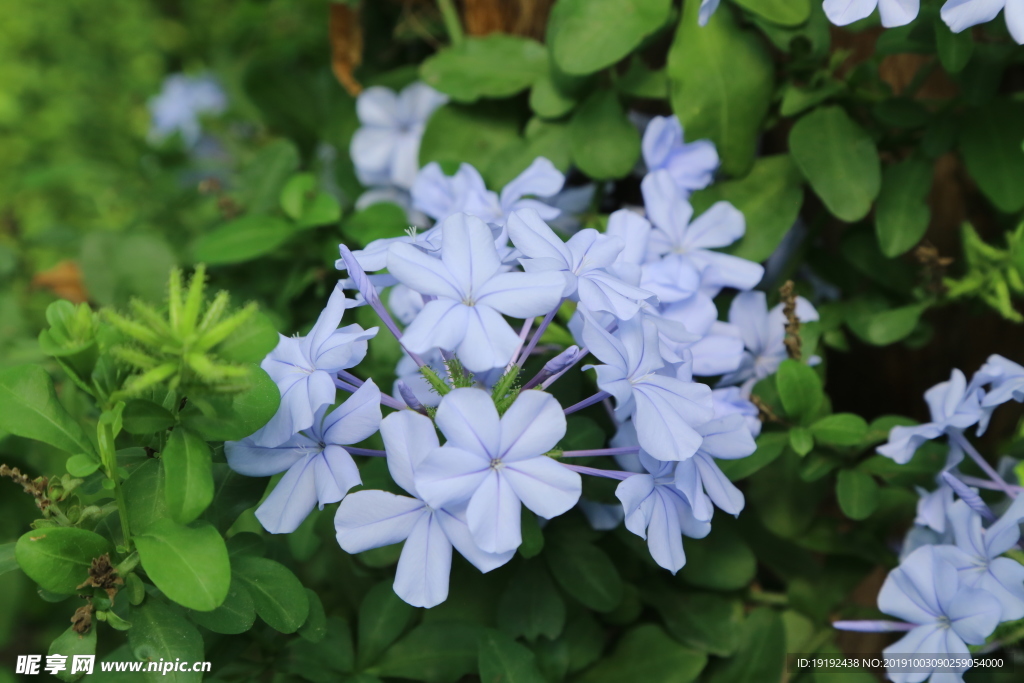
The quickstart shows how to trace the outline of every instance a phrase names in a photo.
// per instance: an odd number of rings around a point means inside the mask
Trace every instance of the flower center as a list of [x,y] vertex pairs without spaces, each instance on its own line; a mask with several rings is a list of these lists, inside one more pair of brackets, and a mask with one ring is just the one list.
[[499,470],[503,468],[504,464],[501,458],[491,458],[489,465],[490,469],[495,470]]

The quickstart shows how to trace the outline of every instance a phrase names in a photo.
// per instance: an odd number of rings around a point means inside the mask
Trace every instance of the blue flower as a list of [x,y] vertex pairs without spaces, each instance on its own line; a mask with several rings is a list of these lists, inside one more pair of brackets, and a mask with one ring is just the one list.
[[1007,27],[1015,41],[1019,44],[1024,44],[1024,4],[1017,0],[948,0],[941,9],[941,17],[954,33],[958,33],[970,27],[993,20],[1002,8]]
[[[746,349],[739,368],[723,377],[721,381],[723,385],[747,383],[746,391],[758,381],[775,373],[780,365],[788,356],[784,342],[786,333],[783,303],[768,310],[766,293],[757,291],[739,293],[730,305],[729,320],[738,330]],[[802,297],[796,297],[796,315],[803,322],[815,321],[819,319],[818,313],[811,303]],[[821,360],[815,357],[809,360],[812,365]]]
[[535,390],[524,390],[500,418],[488,392],[477,389],[461,388],[453,390],[442,398],[436,413],[436,424],[447,440],[444,446],[430,450],[415,469],[416,487],[428,504],[436,508],[468,503],[466,515],[470,531],[478,546],[487,552],[502,553],[514,550],[521,544],[520,514],[523,505],[543,518],[550,518],[563,514],[578,502],[581,492],[581,477],[544,454],[553,448],[565,434],[566,422],[562,409],[551,395]]
[[[911,553],[886,579],[878,596],[878,606],[881,611],[915,625],[902,639],[884,649],[884,655],[901,654],[971,656],[966,645],[981,645],[999,623],[1001,607],[997,598],[985,591],[966,587],[961,580],[955,567],[941,557],[936,546],[924,546]],[[889,678],[896,683],[918,683],[928,678],[932,672],[907,673],[890,671]]]
[[689,143],[685,143],[683,128],[675,115],[667,117],[654,117],[648,124],[643,136],[642,149],[645,164],[650,172],[664,169],[671,177],[683,198],[687,198],[692,191],[704,188],[711,184],[719,164],[719,159],[714,143],[708,140],[700,140]]
[[388,251],[387,264],[389,271],[398,281],[423,294],[434,298],[428,302],[405,331],[402,342],[406,349],[418,354],[437,348],[456,352],[464,366],[472,372],[480,372],[508,364],[521,340],[501,315],[524,318],[546,314],[559,304],[565,279],[557,272],[520,273],[503,271],[491,231],[480,219],[458,213],[445,221],[442,227],[441,259],[437,259],[409,244],[393,244]]
[[183,74],[172,74],[165,79],[160,93],[150,100],[148,104],[152,118],[152,127],[149,134],[151,140],[159,142],[178,132],[187,146],[192,147],[198,142],[202,131],[199,118],[202,114],[221,114],[227,108],[227,97],[215,79],[209,76],[191,76]]
[[717,9],[720,3],[720,0],[702,0],[699,10],[698,19],[699,26],[706,26],[711,17]]
[[641,286],[655,293],[664,304],[689,298],[698,288],[714,297],[724,286],[748,291],[762,279],[764,270],[761,265],[745,259],[713,250],[731,244],[742,237],[745,231],[744,215],[728,202],[717,202],[691,224],[693,209],[680,193],[667,169],[648,173],[641,183],[648,217],[655,228],[650,237],[648,260],[653,256],[660,259],[646,266]]
[[583,370],[595,368],[598,386],[616,399],[616,415],[621,420],[631,417],[636,426],[640,446],[658,460],[681,460],[691,457],[699,448],[702,438],[694,426],[705,423],[712,418],[712,400],[710,387],[657,373],[666,365],[660,356],[658,329],[654,322],[641,316],[620,323],[614,335],[585,315],[582,338],[589,350],[604,364],[585,366]]
[[433,162],[424,167],[418,176],[412,190],[413,207],[440,222],[457,213],[465,213],[489,223],[503,225],[513,211],[531,207],[545,220],[553,219],[561,213],[559,209],[538,200],[525,198],[529,195],[540,197],[553,197],[561,191],[565,178],[548,159],[539,156],[521,173],[502,189],[500,195],[488,190],[478,171],[469,163],[462,163],[454,176],[446,176],[437,163]]
[[977,383],[990,385],[989,389],[981,403],[982,407],[992,409],[1011,400],[1024,403],[1024,367],[994,353],[988,358],[986,362],[978,372],[975,379]]
[[691,506],[695,518],[699,521],[711,521],[714,506],[735,517],[741,512],[745,504],[744,496],[715,463],[715,459],[737,459],[749,456],[756,450],[755,442],[741,415],[734,414],[712,420],[699,426],[696,430],[703,436],[700,447],[693,457],[678,463],[675,476],[675,485],[686,497]]
[[411,188],[419,170],[419,146],[427,121],[434,110],[446,103],[447,97],[418,81],[406,87],[400,94],[381,86],[367,88],[359,95],[356,105],[357,115],[362,125],[353,135],[350,146],[350,153],[359,181],[366,186],[395,186],[405,189]]
[[949,510],[949,517],[956,545],[936,546],[936,552],[958,570],[962,585],[983,590],[997,598],[1001,605],[1001,621],[1015,620],[1024,617],[1024,565],[1013,559],[999,556],[1015,546],[1020,538],[1020,523],[1024,516],[1024,496],[1019,496],[1001,517],[985,530],[982,525],[982,518],[962,500],[952,504]]
[[566,279],[562,297],[578,301],[589,312],[605,311],[620,319],[632,318],[639,311],[640,302],[653,296],[650,292],[627,284],[608,270],[624,247],[624,242],[618,237],[603,235],[592,228],[578,231],[566,243],[542,220],[535,210],[523,209],[512,213],[507,225],[509,235],[513,243],[527,258],[519,259],[526,272],[559,272]]
[[371,379],[367,381],[339,407],[327,414],[327,404],[319,408],[310,427],[277,447],[267,447],[258,444],[250,437],[240,442],[225,442],[225,453],[229,466],[245,476],[262,477],[286,471],[285,475],[254,514],[269,533],[290,533],[297,528],[317,504],[323,510],[324,504],[339,502],[351,488],[361,483],[359,470],[345,446],[363,441],[377,431],[381,423],[380,392]]
[[[891,430],[888,442],[877,448],[877,452],[901,464],[907,463],[922,444],[926,441],[938,438],[943,435],[959,436],[967,428],[977,423],[983,414],[980,402],[982,392],[973,383],[969,386],[963,373],[957,369],[953,369],[950,380],[935,385],[924,393],[931,415],[931,422],[915,426],[897,426]],[[960,460],[963,454],[957,438],[953,438],[950,445],[950,456],[946,466],[951,466]]]
[[916,18],[919,12],[920,0],[824,0],[823,9],[830,22],[838,26],[844,26],[867,17],[878,7],[882,25],[887,28],[901,26],[908,24]]
[[262,361],[261,366],[277,384],[281,394],[280,408],[266,425],[250,437],[254,443],[267,447],[279,446],[289,440],[292,436],[314,424],[314,414],[322,407],[333,403],[336,395],[335,376],[338,371],[355,366],[366,356],[368,340],[376,335],[378,328],[366,330],[355,324],[338,329],[348,302],[339,283],[332,293],[327,305],[308,335],[296,338],[281,335],[277,347]]
[[388,416],[381,425],[381,433],[386,447],[388,468],[395,482],[414,497],[407,497],[376,490],[358,491],[346,497],[339,506],[335,520],[338,543],[346,552],[354,553],[405,541],[396,571],[394,586],[396,594],[411,605],[429,608],[441,603],[447,598],[453,547],[483,573],[509,562],[515,550],[498,553],[486,553],[475,544],[466,521],[465,507],[428,506],[417,491],[414,473],[424,458],[439,445],[434,425],[429,418],[410,411],[401,411]]
[[675,573],[685,565],[686,559],[682,539],[683,535],[693,538],[704,538],[710,531],[710,523],[697,520],[686,497],[675,485],[675,475],[676,463],[663,462],[652,458],[645,453],[641,453],[640,462],[647,472],[630,475],[616,487],[616,496],[622,504],[625,516],[625,525],[628,530],[646,540],[653,559],[661,566]]
[[752,436],[756,437],[761,433],[762,424],[759,418],[759,410],[748,398],[739,387],[724,387],[714,389],[712,393],[714,411],[715,417],[723,417],[733,414],[739,414],[744,416],[746,425]]

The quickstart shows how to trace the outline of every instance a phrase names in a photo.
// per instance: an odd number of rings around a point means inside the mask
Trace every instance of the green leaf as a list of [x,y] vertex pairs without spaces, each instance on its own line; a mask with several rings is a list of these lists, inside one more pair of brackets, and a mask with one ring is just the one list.
[[727,521],[717,522],[710,534],[702,539],[686,539],[684,546],[686,554],[686,563],[680,571],[679,576],[689,584],[698,587],[716,590],[737,590],[746,586],[753,579],[756,572],[756,559],[749,545],[739,536]]
[[531,89],[529,100],[531,109],[540,117],[551,119],[559,118],[569,113],[578,104],[578,99],[572,95],[561,91],[550,74],[546,74],[535,81]]
[[545,680],[538,670],[533,652],[504,633],[494,629],[486,629],[480,634],[479,657],[479,672],[481,683],[545,683]]
[[498,603],[497,622],[500,629],[514,638],[523,637],[532,642],[542,635],[553,641],[561,634],[566,620],[566,604],[557,590],[545,566],[538,561],[521,563],[509,582]]
[[707,678],[708,683],[759,683],[782,680],[786,655],[784,626],[778,613],[768,608],[762,607],[754,610],[748,615],[740,634],[740,645],[735,655],[713,670]]
[[493,181],[493,176],[504,173],[504,168],[491,167],[494,160],[505,148],[521,143],[520,131],[522,122],[514,108],[508,107],[506,103],[486,101],[470,106],[449,103],[435,111],[428,122],[421,141],[419,157],[421,167],[432,161],[438,161],[447,173],[454,173],[462,162],[471,164],[479,171],[489,186],[498,187]]
[[568,138],[568,123],[548,121],[535,117],[528,122],[524,137],[517,143],[504,148],[494,159],[489,166],[490,171],[490,181],[496,187],[504,187],[534,162],[539,157],[544,157],[563,173],[568,171],[571,161],[570,142]]
[[316,192],[316,178],[310,173],[299,173],[291,177],[282,188],[279,199],[281,208],[288,217],[297,220],[301,217],[306,206]]
[[170,519],[162,518],[153,522],[135,540],[142,566],[153,583],[170,599],[189,609],[204,611],[211,611],[223,603],[227,596],[231,580],[231,567],[223,538],[212,526],[205,524],[189,527],[183,526]]
[[653,586],[644,592],[644,601],[651,605],[660,615],[669,633],[682,643],[697,650],[718,656],[728,656],[733,653],[738,645],[738,637],[744,615],[742,602],[736,599],[712,593],[699,592],[680,593],[660,584],[657,589]]
[[552,9],[548,25],[547,40],[552,52],[552,58],[561,70],[568,74],[589,74],[616,63],[628,55],[647,37],[659,29],[669,20],[672,4],[671,0],[560,0]]
[[760,38],[752,32],[740,28],[729,11],[717,11],[705,27],[698,26],[697,18],[700,2],[686,2],[683,11],[683,16],[668,56],[668,73],[670,84],[672,108],[684,126],[688,140],[708,138],[714,142],[722,161],[722,172],[735,176],[744,176],[753,164],[762,122],[768,111],[774,87],[774,66]]
[[397,205],[389,202],[378,202],[352,214],[346,218],[341,227],[343,235],[357,245],[364,247],[374,240],[403,236],[410,225],[404,209]]
[[744,178],[715,184],[708,188],[694,193],[690,200],[697,214],[702,213],[717,201],[728,201],[743,213],[746,221],[746,230],[742,238],[725,251],[729,253],[756,262],[764,261],[773,253],[795,221],[803,202],[803,178],[788,154],[758,158],[750,172]]
[[[150,598],[141,605],[130,610],[131,627],[128,632],[128,641],[135,659],[145,662],[152,661],[175,661],[198,662],[204,660],[203,640],[197,629],[176,610],[154,598]],[[142,680],[165,681],[176,683],[199,683],[203,677],[202,672],[182,671],[170,671],[166,675],[161,671],[148,671],[143,673]]]
[[574,114],[569,125],[569,138],[573,159],[578,167],[591,178],[601,180],[623,177],[631,171],[640,155],[640,134],[630,121],[615,92],[607,89],[598,89],[587,98]]
[[650,69],[639,56],[635,55],[631,61],[628,71],[615,81],[615,86],[618,92],[629,97],[652,99],[667,99],[669,95],[669,85],[667,72],[664,68],[656,70]]
[[309,603],[309,613],[306,621],[298,632],[301,637],[310,642],[315,644],[323,641],[327,634],[327,619],[323,605],[317,593],[307,588],[305,590]]
[[266,424],[274,414],[280,404],[280,390],[267,373],[257,366],[252,365],[249,378],[250,388],[231,397],[210,398],[204,407],[210,414],[203,413],[192,401],[181,414],[183,425],[209,441],[231,441],[240,440],[250,435]]
[[885,169],[881,191],[878,198],[875,215],[875,227],[881,251],[890,258],[901,255],[916,245],[924,235],[930,219],[930,211],[926,202],[932,179],[932,167],[923,161],[909,159]]
[[186,524],[196,519],[209,505],[213,498],[214,486],[211,468],[212,464],[210,448],[202,438],[187,429],[180,427],[172,431],[161,456],[165,474],[165,494],[169,510],[173,519],[182,524]]
[[923,312],[929,307],[929,303],[914,304],[879,311],[870,306],[858,301],[851,301],[846,318],[847,325],[857,337],[867,343],[879,346],[889,345],[908,337],[915,329]]
[[861,219],[867,215],[881,187],[881,168],[876,146],[868,134],[849,117],[843,109],[837,106],[829,106],[816,109],[796,122],[789,135],[790,150],[794,160],[811,186],[832,214],[845,222],[853,222]]
[[472,103],[481,98],[502,98],[511,96],[529,87],[547,73],[547,52],[543,45],[529,38],[498,33],[493,33],[483,37],[468,37],[459,44],[445,48],[425,60],[421,65],[420,74],[425,83],[450,96],[455,102]]
[[216,633],[232,635],[244,633],[253,627],[256,616],[254,602],[248,591],[235,577],[231,579],[227,596],[223,603],[211,611],[189,611],[189,617],[196,623]]
[[1024,194],[1019,190],[1024,184],[1024,151],[1021,146],[1021,141],[1024,137],[1024,106],[1004,100],[994,100],[985,106],[965,113],[960,133],[960,149],[969,172],[984,194],[1001,212],[1014,213],[1024,208]]
[[44,442],[73,454],[81,453],[94,454],[95,449],[79,425],[58,401],[52,380],[45,370],[36,365],[22,365],[0,370],[0,429],[15,435]]
[[242,200],[250,214],[262,213],[271,209],[278,203],[282,189],[290,177],[298,168],[300,161],[299,152],[293,143],[287,140],[280,139],[271,142],[258,151],[246,164],[240,176]]
[[19,538],[15,548],[17,563],[27,576],[45,590],[59,594],[71,594],[76,592],[78,586],[87,579],[92,560],[111,551],[111,544],[107,539],[91,531],[72,527],[51,527],[30,531]]
[[80,671],[74,674],[71,673],[71,665],[75,655],[84,656],[96,655],[97,627],[92,628],[84,635],[75,632],[71,626],[51,643],[47,655],[60,655],[67,657],[65,669],[55,674],[58,679],[65,681],[75,681],[80,679],[85,673]]
[[[625,681],[642,681],[646,683],[688,683],[697,679],[707,662],[706,655],[682,645],[673,640],[656,624],[643,624],[632,629],[623,636],[610,656],[603,659],[577,679],[577,683],[621,683]],[[765,677],[764,681],[772,680]]]
[[131,531],[134,535],[141,533],[156,520],[170,517],[170,512],[166,503],[164,469],[159,460],[154,458],[140,464],[124,482],[123,488]]
[[616,608],[622,600],[624,592],[623,582],[615,566],[605,552],[589,542],[560,539],[559,543],[547,544],[544,555],[553,576],[564,591],[591,609],[600,612],[609,612]]
[[796,418],[809,416],[821,405],[824,395],[821,381],[816,372],[809,366],[797,360],[788,359],[783,361],[778,370],[776,382],[780,398],[787,415]]
[[777,25],[791,27],[800,25],[807,21],[811,13],[811,0],[734,0],[736,4],[756,15]]
[[790,446],[798,455],[803,456],[807,455],[814,448],[814,438],[812,433],[807,429],[803,427],[794,427],[789,430]]
[[757,449],[752,455],[742,458],[731,460],[721,460],[716,463],[731,481],[738,481],[749,476],[774,461],[783,451],[788,442],[788,434],[784,432],[771,432],[762,434],[756,439]]
[[126,402],[122,418],[122,426],[129,434],[144,435],[153,434],[164,431],[174,425],[174,417],[169,411],[158,404],[151,401],[140,399],[133,399]]
[[858,445],[867,435],[868,427],[867,422],[858,415],[850,413],[839,413],[822,418],[811,425],[810,430],[816,440],[830,445],[843,446],[851,446]]
[[95,455],[86,455],[84,452],[77,455],[72,455],[64,464],[64,466],[72,477],[79,477],[84,479],[101,467],[102,463],[97,459]]
[[217,265],[245,262],[274,251],[295,233],[292,226],[282,219],[267,215],[251,214],[236,219],[200,237],[193,246],[193,256],[196,261]]
[[539,522],[536,515],[524,506],[521,510],[521,524],[522,542],[517,552],[523,557],[527,559],[534,557],[539,554],[543,549],[545,544],[543,531],[540,527]]
[[951,74],[956,74],[963,70],[973,54],[974,48],[974,43],[971,31],[963,31],[955,33],[937,16],[934,21],[937,54],[944,69]]
[[362,666],[375,662],[404,631],[412,618],[414,609],[395,594],[391,579],[377,584],[369,590],[360,606],[358,628],[358,641],[357,658]]
[[862,520],[868,518],[877,508],[879,501],[879,488],[874,479],[868,474],[852,469],[840,470],[837,476],[836,491],[840,508],[848,518],[855,520]]
[[305,623],[309,612],[309,605],[305,590],[298,578],[285,566],[273,560],[246,555],[239,555],[234,558],[233,567],[235,575],[248,590],[253,600],[257,614],[274,629],[283,633],[294,633]]
[[413,629],[399,641],[389,648],[377,664],[365,671],[378,676],[387,677],[408,678],[427,683],[453,683],[466,675],[478,672],[478,654],[479,626],[471,623],[437,621],[423,624]]
[[0,576],[14,570],[18,569],[18,563],[15,555],[16,541],[0,544]]
[[275,348],[279,341],[279,336],[277,330],[269,318],[261,312],[257,312],[229,337],[214,348],[218,357],[224,360],[239,363],[260,363],[266,355]]

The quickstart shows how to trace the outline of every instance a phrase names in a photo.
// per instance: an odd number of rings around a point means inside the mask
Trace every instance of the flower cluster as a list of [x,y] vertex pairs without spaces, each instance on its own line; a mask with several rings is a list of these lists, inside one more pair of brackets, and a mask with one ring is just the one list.
[[[940,17],[954,33],[959,33],[971,27],[992,21],[1002,9],[1009,32],[1018,44],[1024,44],[1024,4],[1016,0],[946,0],[941,9]],[[837,26],[844,26],[866,18],[878,9],[883,27],[889,28],[907,25],[917,18],[920,8],[920,0],[824,0],[823,9],[830,22]],[[699,24],[704,26],[718,7],[720,0],[702,0],[699,15]]]
[[[904,621],[839,621],[833,625],[840,629],[864,631],[907,631],[905,636],[887,648],[885,652],[969,655],[968,645],[982,645],[1000,623],[1024,618],[1024,564],[1004,555],[1019,546],[1020,524],[1024,517],[1024,488],[1005,481],[966,438],[964,431],[973,426],[982,434],[995,408],[1011,400],[1024,402],[1024,367],[994,354],[969,381],[961,371],[953,370],[950,380],[936,385],[925,393],[932,420],[922,425],[893,427],[889,441],[877,451],[901,464],[908,462],[923,442],[946,436],[949,442],[949,456],[933,493],[921,489],[915,524],[906,537],[901,564],[889,574],[878,596],[878,609]],[[900,683],[914,683],[925,680],[961,681],[961,675],[945,671],[938,673],[890,673],[890,678]],[[1009,503],[998,517],[978,493],[979,488],[1004,493]],[[957,471],[966,453],[989,478],[970,477]]]
[[152,124],[149,136],[152,141],[159,142],[178,132],[186,146],[193,147],[198,143],[202,134],[200,116],[221,114],[227,107],[227,97],[219,84],[213,77],[206,75],[191,76],[184,74],[173,74],[165,79],[161,92],[150,100],[148,104],[152,118]]
[[[337,268],[347,271],[319,320],[306,337],[284,338],[262,364],[281,389],[281,407],[269,424],[247,439],[225,445],[230,466],[245,475],[285,473],[256,515],[274,533],[292,532],[315,507],[340,501],[335,521],[339,545],[353,553],[405,541],[393,587],[407,603],[430,607],[446,599],[453,548],[484,573],[508,562],[522,542],[522,507],[547,520],[578,506],[602,529],[623,521],[629,530],[647,540],[654,561],[675,573],[686,563],[682,537],[701,538],[709,533],[714,507],[735,516],[744,508],[744,498],[715,462],[753,454],[760,423],[749,397],[753,383],[775,371],[785,356],[785,319],[779,306],[769,311],[763,293],[751,291],[764,276],[761,265],[718,251],[744,236],[745,218],[734,206],[721,201],[696,218],[687,195],[711,182],[719,158],[710,142],[685,143],[677,119],[655,118],[645,134],[644,214],[623,209],[610,215],[604,232],[589,227],[564,236],[550,226],[560,210],[540,200],[560,192],[565,178],[547,159],[539,158],[498,193],[488,190],[476,169],[465,163],[450,177],[434,163],[420,169],[411,185],[411,206],[437,222],[426,231],[375,241],[355,253],[342,244]],[[352,325],[338,329],[346,307],[369,304],[405,350],[391,396],[353,374],[376,330]],[[565,450],[567,415],[603,403],[617,426],[609,448]],[[564,407],[546,389],[585,359],[596,387],[592,397]],[[362,483],[353,455],[385,457],[396,490],[350,490]],[[617,480],[618,512],[582,499],[581,474]],[[557,325],[565,325],[577,344],[562,349],[540,341]],[[719,320],[714,298],[724,289],[738,290],[727,322]],[[550,356],[533,378],[521,377],[529,358]],[[380,430],[384,451],[353,446]],[[603,456],[612,467],[575,464],[574,458]],[[804,321],[817,318],[814,308],[801,298],[797,308]],[[352,396],[331,411],[339,388]],[[693,377],[719,377],[715,390]]]

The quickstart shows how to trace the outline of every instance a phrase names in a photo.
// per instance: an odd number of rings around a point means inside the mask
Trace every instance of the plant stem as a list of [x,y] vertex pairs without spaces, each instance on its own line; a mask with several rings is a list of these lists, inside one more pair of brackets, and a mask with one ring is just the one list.
[[960,446],[985,473],[999,489],[1012,498],[1017,498],[1018,492],[1013,486],[1007,483],[961,433],[950,434],[950,440]]
[[464,34],[460,19],[457,11],[452,0],[438,0],[438,5],[450,40],[453,46],[457,46],[461,45],[464,39]]
[[581,474],[586,474],[606,478],[622,480],[626,479],[635,473],[616,470],[606,470],[602,469],[576,465],[572,465],[565,463],[560,463],[566,468]]
[[132,542],[126,504],[117,471],[116,454],[114,447],[114,436],[111,424],[101,420],[97,427],[101,461],[108,477],[112,481],[114,486],[113,490],[121,523],[124,545],[126,552],[131,552]]
[[639,446],[631,446],[627,447],[611,448],[583,450],[572,450],[562,452],[561,457],[577,457],[600,456],[608,456],[634,454],[639,452]]
[[557,306],[546,315],[531,338],[529,343],[518,359],[517,363],[522,367],[536,346],[544,332],[554,318],[560,308]]
[[610,396],[609,392],[600,391],[590,397],[579,402],[565,409],[563,414],[567,415],[583,409],[601,401]]

